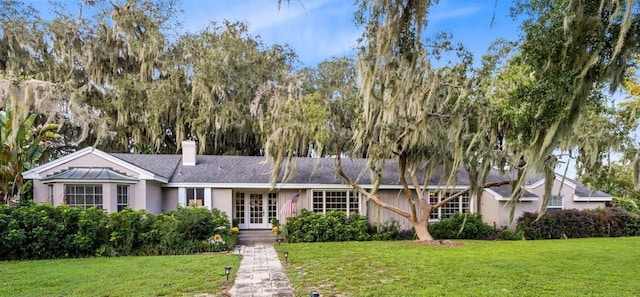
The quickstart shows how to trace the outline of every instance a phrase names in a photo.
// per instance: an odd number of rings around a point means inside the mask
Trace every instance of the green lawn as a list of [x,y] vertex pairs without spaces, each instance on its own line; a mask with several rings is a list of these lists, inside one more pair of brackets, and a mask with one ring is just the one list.
[[232,278],[240,263],[240,256],[227,254],[204,254],[203,255],[177,256],[127,257],[72,259],[0,262],[0,296],[192,296],[206,292],[214,296],[221,296],[224,291],[232,286],[232,282],[227,283],[225,279],[224,266],[233,266]]
[[323,296],[636,296],[640,295],[640,237],[627,238],[602,238],[536,241],[464,241],[465,245],[450,247],[428,246],[406,241],[400,242],[364,242],[285,244],[276,247],[283,261],[282,252],[289,251],[289,257],[286,272],[296,291],[296,296],[309,296],[309,291],[316,290]]
[[[365,242],[286,244],[275,246],[284,262],[282,251],[289,251],[289,256],[286,271],[295,288],[297,296],[309,296],[309,291],[318,290],[323,297],[334,296],[638,296],[640,289],[640,237],[534,241],[465,241],[463,246],[443,247],[420,245],[409,241],[399,242]],[[224,266],[233,266],[232,278],[237,270],[240,260],[240,256],[224,254],[206,254],[187,256],[130,257],[0,262],[0,296],[191,296],[206,293],[216,296],[221,295],[233,284],[225,282]]]

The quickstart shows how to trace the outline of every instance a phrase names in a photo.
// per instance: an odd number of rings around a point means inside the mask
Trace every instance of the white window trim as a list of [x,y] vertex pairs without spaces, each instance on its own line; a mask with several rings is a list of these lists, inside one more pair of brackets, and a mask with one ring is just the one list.
[[[104,184],[96,183],[67,183],[63,185],[64,196],[63,199],[63,203],[70,206],[79,208],[86,209],[100,205],[100,209],[104,209],[105,204],[104,201],[106,196],[104,189]],[[67,190],[67,186],[72,186],[76,187],[81,186],[85,187],[85,192],[83,195],[85,200],[84,207],[80,207],[77,202],[72,205],[68,203]],[[92,206],[87,207],[86,200],[86,188],[88,186],[96,188],[94,189],[100,188],[101,191],[99,195],[101,196],[102,203],[100,204],[93,203]],[[93,195],[96,195],[95,191]],[[77,196],[77,193],[73,194]]]
[[[322,192],[322,214],[326,214],[327,210],[326,203],[327,205],[326,198],[326,192],[347,192],[346,203],[346,212],[347,218],[351,212],[355,211],[360,214],[362,213],[362,209],[361,197],[360,193],[355,191],[352,189],[313,189],[311,193],[309,201],[310,209],[315,212],[314,205],[314,193],[318,192]],[[352,210],[350,206],[351,205],[350,200],[352,198],[351,194],[354,193],[357,199],[358,206],[356,210]]]
[[[547,209],[563,209],[564,207],[564,196],[562,195],[551,195],[549,202],[547,206]],[[554,199],[554,197],[559,197],[560,203],[560,205],[552,205],[552,199]]]
[[[469,193],[461,196],[457,198],[458,200],[458,208],[457,212],[462,213],[465,209],[463,202],[463,198],[466,197],[468,198],[468,203],[470,207],[468,209],[469,213],[472,213],[471,205],[472,201]],[[429,215],[429,222],[437,222],[443,219],[442,214],[442,210],[446,205],[446,204],[437,209]],[[438,193],[438,198],[437,203],[443,200],[443,196],[444,192],[435,190],[428,190],[426,199],[429,204],[430,202],[430,193]],[[431,218],[431,214],[435,214],[433,213],[437,214],[437,218]],[[448,193],[457,194],[454,192],[446,192]]]

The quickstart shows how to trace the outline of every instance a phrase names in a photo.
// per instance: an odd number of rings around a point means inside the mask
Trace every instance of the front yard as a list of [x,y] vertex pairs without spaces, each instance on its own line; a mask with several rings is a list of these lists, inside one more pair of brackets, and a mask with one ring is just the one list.
[[225,289],[232,287],[232,280],[226,283],[224,266],[233,266],[232,278],[240,262],[240,256],[227,254],[202,254],[204,255],[174,256],[127,257],[73,259],[0,262],[0,296],[124,296],[192,296],[203,293],[210,293],[214,296],[220,296]]
[[[287,274],[296,290],[296,296],[309,296],[309,292],[316,290],[324,297],[335,296],[637,296],[640,291],[640,284],[637,280],[640,270],[640,237],[534,241],[463,241],[465,245],[444,247],[420,245],[409,241],[383,242],[353,242],[286,244],[276,245]],[[232,266],[232,278],[239,267],[240,256],[227,254],[205,254],[186,256],[123,257],[0,262],[0,296],[193,296],[206,293],[220,297],[233,283],[225,281],[224,266]],[[284,264],[283,251],[289,252],[288,264]]]
[[283,261],[282,252],[288,251],[289,255],[286,271],[296,291],[296,296],[309,296],[309,292],[316,290],[323,296],[638,296],[640,289],[638,278],[640,274],[640,237],[600,238],[534,241],[464,241],[465,245],[449,247],[419,245],[409,241],[391,242],[360,242],[293,244],[276,246]]

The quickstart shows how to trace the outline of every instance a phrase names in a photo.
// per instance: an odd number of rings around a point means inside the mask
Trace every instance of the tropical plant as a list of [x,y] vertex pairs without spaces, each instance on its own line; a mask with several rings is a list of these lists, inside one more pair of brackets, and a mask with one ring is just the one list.
[[22,175],[23,172],[36,166],[39,159],[44,155],[45,151],[53,146],[53,141],[60,137],[55,131],[59,126],[52,124],[36,125],[37,114],[25,115],[14,111],[13,107],[9,106],[4,110],[0,110],[0,142],[2,146],[0,153],[0,189],[2,201],[6,203],[10,200],[17,201],[27,190]]

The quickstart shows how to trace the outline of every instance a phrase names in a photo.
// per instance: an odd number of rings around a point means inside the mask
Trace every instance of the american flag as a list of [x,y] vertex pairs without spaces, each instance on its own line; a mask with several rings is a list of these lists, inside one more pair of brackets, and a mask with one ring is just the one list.
[[282,207],[280,210],[280,213],[285,215],[289,215],[293,214],[297,200],[299,199],[300,193],[295,193]]

